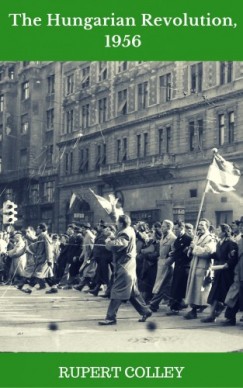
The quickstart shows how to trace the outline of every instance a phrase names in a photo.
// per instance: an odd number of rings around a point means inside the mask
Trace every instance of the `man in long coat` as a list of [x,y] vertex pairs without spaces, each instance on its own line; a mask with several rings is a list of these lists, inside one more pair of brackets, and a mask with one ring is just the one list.
[[216,249],[216,242],[208,230],[210,225],[209,221],[205,219],[201,219],[198,225],[198,234],[191,243],[190,248],[193,257],[191,263],[188,279],[186,294],[186,298],[185,302],[191,306],[192,310],[188,312],[185,316],[186,319],[192,319],[197,318],[197,310],[206,305],[207,305],[207,300],[210,290],[211,283],[207,282],[208,276],[208,272],[211,262],[211,258]]
[[122,302],[128,300],[142,317],[139,321],[144,323],[148,317],[152,315],[151,311],[145,303],[137,288],[136,267],[136,238],[134,229],[130,226],[131,222],[130,217],[126,215],[121,215],[118,219],[118,232],[115,239],[107,241],[106,245],[107,249],[113,251],[114,273],[114,280],[111,291],[111,299],[108,308],[105,320],[99,322],[100,325],[109,325],[116,324],[116,318],[117,312]]
[[32,276],[32,281],[30,284],[33,286],[38,283],[39,285],[39,290],[46,288],[45,281],[47,281],[49,285],[53,285],[51,279],[53,279],[53,272],[52,268],[53,262],[53,254],[52,243],[51,239],[48,234],[47,230],[47,226],[45,223],[41,223],[37,228],[36,235],[37,233],[37,239],[31,244],[29,246],[30,251],[34,254],[35,260],[35,267],[34,272]]
[[160,241],[160,253],[157,264],[157,271],[155,283],[152,291],[154,295],[150,302],[150,307],[152,311],[158,311],[159,305],[163,298],[169,301],[170,295],[173,272],[173,267],[172,263],[167,263],[167,258],[168,260],[169,255],[172,250],[174,242],[176,239],[176,237],[172,230],[173,230],[173,222],[169,220],[164,220],[162,224],[162,234],[163,232],[162,238]]
[[183,307],[183,300],[185,297],[186,290],[191,258],[187,255],[189,247],[193,238],[185,233],[185,223],[181,221],[177,221],[174,226],[174,232],[177,237],[174,243],[172,253],[171,251],[170,256],[167,260],[169,265],[170,264],[174,263],[174,267],[170,298],[170,309],[171,311],[166,314],[168,315],[177,315]]

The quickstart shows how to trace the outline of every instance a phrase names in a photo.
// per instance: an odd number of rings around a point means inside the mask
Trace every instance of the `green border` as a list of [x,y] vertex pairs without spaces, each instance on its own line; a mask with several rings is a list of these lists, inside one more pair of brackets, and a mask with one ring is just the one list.
[[[243,361],[242,354],[238,353],[227,354],[219,353],[215,354],[197,353],[192,354],[186,353],[82,353],[51,353],[47,354],[39,353],[25,353],[11,354],[7,353],[5,354],[0,354],[0,363],[1,387],[107,387],[192,387],[196,388],[207,387],[242,387],[242,369]],[[83,378],[79,378],[59,379],[59,366],[66,367],[120,367],[121,370],[117,378],[91,378],[89,373]],[[161,367],[159,374],[164,366],[171,367],[184,367],[181,378],[176,378],[176,373],[174,378],[159,378],[151,377],[155,367]],[[125,371],[127,367],[137,369],[139,375],[143,370],[142,368],[150,367],[150,377],[138,378],[129,378],[125,376]]]
[[[243,28],[243,2],[239,0],[224,1],[214,0],[205,0],[201,1],[189,0],[124,0],[120,1],[102,0],[85,1],[81,0],[42,0],[37,3],[30,0],[10,0],[2,1],[0,15],[1,51],[0,56],[2,60],[105,60],[226,60],[241,60],[243,56],[242,44]],[[155,17],[180,17],[184,12],[191,16],[207,16],[208,12],[213,17],[231,17],[238,28],[214,27],[150,27],[141,27],[141,17],[142,13],[148,13]],[[110,16],[112,12],[118,17],[134,17],[136,21],[136,27],[97,27],[87,31],[81,27],[46,27],[47,14],[59,14],[65,17],[99,17]],[[138,48],[131,47],[125,48],[120,47],[104,48],[105,40],[104,35],[141,35],[142,45]],[[12,18],[7,16],[12,13],[23,13],[32,18],[41,16],[42,24],[38,27],[11,27]]]
[[[242,44],[243,28],[243,0],[224,1],[212,0],[197,1],[193,0],[146,0],[124,0],[120,1],[102,0],[85,1],[81,0],[42,0],[38,2],[31,0],[9,0],[1,2],[0,21],[1,44],[0,61],[41,60],[63,61],[72,60],[143,60],[162,61],[177,60],[243,60]],[[117,353],[113,354],[103,353],[47,353],[0,353],[0,387],[131,387],[243,387],[242,375],[243,359],[242,353],[221,354],[175,353]],[[9,13],[24,13],[32,17],[39,16],[45,19],[47,13],[60,13],[66,16],[109,16],[112,12],[123,17],[132,16],[139,20],[141,13],[150,13],[155,16],[177,16],[185,12],[193,16],[204,15],[208,12],[221,17],[230,15],[237,24],[237,28],[167,28],[157,27],[137,28],[98,28],[88,31],[78,28],[22,27],[13,28],[10,24]],[[111,366],[118,365],[124,368],[128,366],[185,365],[185,373],[182,379],[108,379],[59,380],[58,367],[62,365],[71,366]],[[142,38],[141,48],[112,48],[108,49],[104,47],[104,38],[105,34],[139,34]]]

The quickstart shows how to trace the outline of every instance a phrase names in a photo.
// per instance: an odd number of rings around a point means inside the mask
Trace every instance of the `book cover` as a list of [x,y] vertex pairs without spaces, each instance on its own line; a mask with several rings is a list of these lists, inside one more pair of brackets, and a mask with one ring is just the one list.
[[[98,325],[106,319],[109,299],[105,297],[108,283],[102,280],[93,293],[88,293],[97,263],[91,261],[94,245],[103,249],[108,242],[95,240],[100,225],[114,233],[115,221],[110,215],[115,206],[129,215],[137,233],[137,268],[138,285],[147,305],[152,300],[159,265],[146,245],[155,230],[155,225],[166,220],[185,222],[190,227],[198,224],[198,215],[210,221],[212,234],[217,236],[220,224],[229,224],[237,237],[240,251],[240,226],[243,213],[242,186],[242,113],[243,65],[240,47],[243,27],[241,18],[242,4],[234,0],[230,4],[207,0],[200,4],[190,1],[134,1],[112,2],[108,0],[85,2],[75,0],[43,1],[38,4],[23,0],[12,0],[1,5],[0,20],[1,41],[0,62],[0,192],[1,218],[0,355],[1,387],[221,387],[241,387],[242,337],[241,307],[237,308],[236,325],[222,326],[224,311],[215,322],[204,323],[200,320],[209,316],[209,307],[197,311],[197,319],[184,319],[191,307],[184,305],[178,314],[170,316],[172,301],[166,292],[152,315],[139,322],[144,311],[124,295],[117,316],[117,321],[110,325]],[[54,246],[56,239],[77,249],[68,263],[64,250],[61,276],[54,283],[50,281],[31,284],[29,280],[21,288],[13,282],[20,270],[21,264],[15,265],[15,251],[10,258],[5,253],[6,234],[15,239],[12,249],[19,247],[29,232],[44,224]],[[85,248],[82,256],[78,240],[70,240],[68,228],[73,228]],[[57,268],[47,260],[42,278],[52,278],[49,272]],[[240,283],[232,278],[236,298],[240,293]],[[198,291],[206,293],[212,285],[211,280]],[[109,261],[107,265],[109,277],[114,268]],[[81,255],[85,265],[80,271],[79,259]],[[219,274],[224,272],[220,268],[212,267]],[[216,174],[217,178],[212,178],[212,165]],[[128,273],[125,262],[123,277]]]

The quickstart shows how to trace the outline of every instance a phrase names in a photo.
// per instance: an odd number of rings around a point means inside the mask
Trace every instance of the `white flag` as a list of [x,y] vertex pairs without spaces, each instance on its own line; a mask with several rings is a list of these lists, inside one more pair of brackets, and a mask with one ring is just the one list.
[[238,183],[241,174],[239,169],[235,167],[234,163],[227,161],[221,156],[217,153],[214,157],[213,161],[210,166],[208,171],[207,180],[210,182],[207,186],[207,191],[211,190],[215,193],[224,192],[234,191],[235,190],[234,186]]

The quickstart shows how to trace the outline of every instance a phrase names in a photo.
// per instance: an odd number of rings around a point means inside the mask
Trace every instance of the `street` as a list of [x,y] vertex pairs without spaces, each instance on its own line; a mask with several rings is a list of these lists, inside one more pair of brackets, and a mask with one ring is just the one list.
[[[216,323],[204,324],[198,319],[188,321],[183,318],[184,311],[180,316],[170,317],[166,316],[167,306],[161,306],[159,311],[152,316],[146,323],[139,323],[137,313],[129,303],[123,304],[118,313],[118,320],[117,325],[103,327],[98,325],[98,321],[105,317],[108,300],[85,293],[72,290],[61,290],[56,294],[46,295],[44,290],[39,291],[34,289],[31,295],[26,295],[12,286],[0,286],[0,352],[7,352],[227,352],[243,350],[243,323],[239,323],[240,315],[236,316],[238,320],[236,327],[223,327],[219,325],[223,318],[223,313]],[[199,316],[204,318],[208,311]]]

